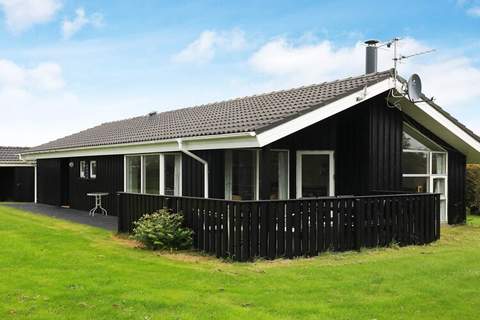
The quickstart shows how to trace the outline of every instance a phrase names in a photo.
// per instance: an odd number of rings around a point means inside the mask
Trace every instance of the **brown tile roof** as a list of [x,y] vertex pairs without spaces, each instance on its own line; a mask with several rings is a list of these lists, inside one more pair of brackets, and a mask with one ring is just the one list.
[[297,116],[311,109],[317,108],[374,83],[381,81],[391,76],[391,70],[351,78],[287,90],[240,98],[182,109],[106,123],[54,141],[32,148],[29,152],[130,143],[154,141],[187,137],[247,132],[258,132],[274,126]]
[[0,164],[8,164],[25,163],[24,161],[20,160],[19,155],[20,153],[25,152],[29,150],[29,148],[23,147],[12,147],[0,146]]

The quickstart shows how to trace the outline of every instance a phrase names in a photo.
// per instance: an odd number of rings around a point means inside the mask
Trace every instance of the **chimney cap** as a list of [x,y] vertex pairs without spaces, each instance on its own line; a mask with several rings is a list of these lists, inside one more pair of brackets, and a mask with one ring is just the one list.
[[377,46],[375,45],[379,43],[379,41],[378,40],[373,39],[365,41],[365,45],[366,44],[369,46]]

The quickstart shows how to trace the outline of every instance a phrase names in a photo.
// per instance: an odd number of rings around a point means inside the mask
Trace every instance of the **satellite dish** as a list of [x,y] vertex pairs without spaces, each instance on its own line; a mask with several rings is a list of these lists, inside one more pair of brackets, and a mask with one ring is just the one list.
[[421,80],[418,74],[412,74],[408,81],[408,95],[411,101],[416,101],[421,99],[421,95],[422,87]]

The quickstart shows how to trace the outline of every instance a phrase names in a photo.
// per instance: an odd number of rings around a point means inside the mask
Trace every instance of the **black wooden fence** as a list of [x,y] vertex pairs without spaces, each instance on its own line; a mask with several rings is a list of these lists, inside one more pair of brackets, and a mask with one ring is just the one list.
[[279,257],[313,256],[328,250],[338,251],[357,250],[363,247],[383,247],[395,242],[400,245],[427,244],[440,238],[439,194],[410,194],[346,197],[335,197],[308,199],[264,201],[231,201],[216,199],[162,196],[127,193],[118,193],[118,232],[132,232],[133,223],[143,215],[161,208],[169,208],[176,212],[182,212],[185,217],[185,225],[194,231],[193,241],[194,248],[224,258],[229,257],[238,261],[245,261],[257,257],[272,259]]

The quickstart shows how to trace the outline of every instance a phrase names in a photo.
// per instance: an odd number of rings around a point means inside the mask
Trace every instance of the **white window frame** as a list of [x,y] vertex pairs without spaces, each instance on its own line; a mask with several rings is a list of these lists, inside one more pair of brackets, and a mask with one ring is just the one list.
[[[96,179],[97,175],[96,173],[97,169],[97,161],[95,160],[91,160],[89,164],[90,168],[89,175],[90,175],[90,179]],[[93,165],[95,165],[95,174],[93,174]]]
[[82,179],[86,179],[86,162],[85,160],[81,160],[79,163],[79,177]]
[[[426,192],[430,193],[434,193],[434,185],[433,183],[434,179],[445,179],[445,196],[441,196],[440,201],[445,203],[445,209],[444,216],[441,216],[441,222],[447,222],[448,218],[448,157],[448,153],[446,150],[419,131],[407,123],[404,123],[404,126],[408,126],[410,129],[414,130],[424,138],[428,140],[442,151],[438,151],[409,149],[403,149],[402,152],[423,153],[427,154],[427,173],[423,174],[404,174],[402,171],[402,178],[415,177],[424,178],[428,178],[428,184]],[[445,154],[445,174],[432,174],[433,168],[433,154]]]
[[330,150],[299,150],[296,154],[296,195],[297,199],[303,198],[302,191],[302,155],[329,155],[329,196],[335,196],[335,174],[334,151]]
[[173,195],[176,196],[182,196],[182,182],[183,178],[182,171],[182,153],[176,152],[172,153],[163,153],[141,154],[134,154],[124,155],[124,192],[127,192],[128,179],[127,174],[127,157],[140,157],[140,167],[141,175],[140,179],[141,187],[141,193],[145,195],[145,169],[144,158],[147,156],[159,156],[159,175],[160,173],[159,182],[160,184],[159,189],[159,195],[165,195],[165,182],[164,178],[165,158],[164,159],[165,154],[171,154],[175,155],[175,179],[177,183],[176,190],[178,194]]

